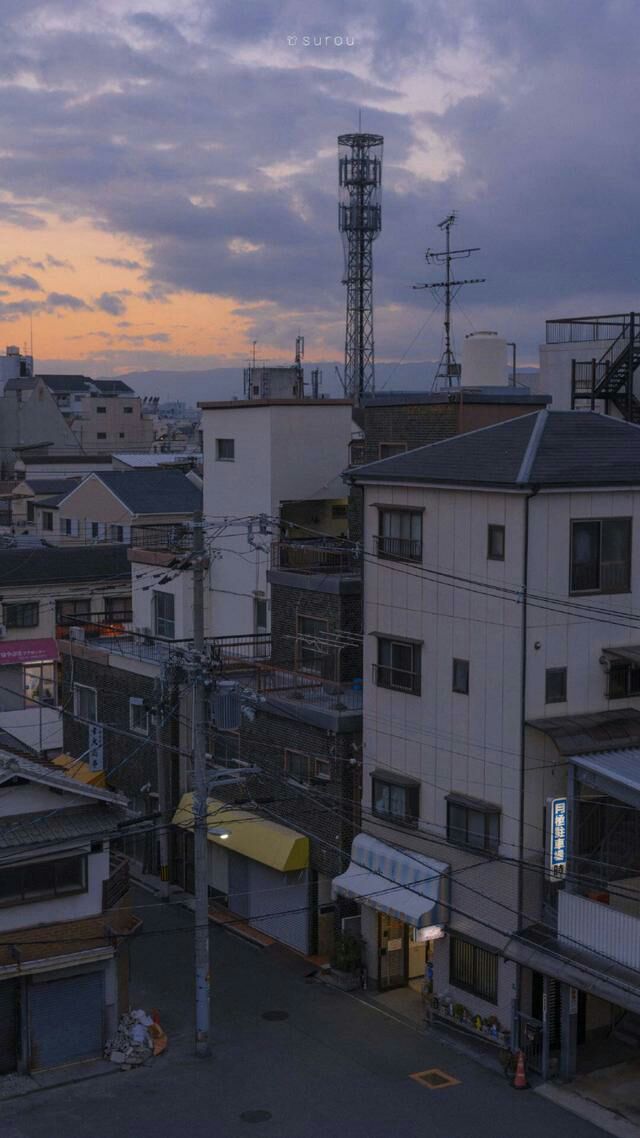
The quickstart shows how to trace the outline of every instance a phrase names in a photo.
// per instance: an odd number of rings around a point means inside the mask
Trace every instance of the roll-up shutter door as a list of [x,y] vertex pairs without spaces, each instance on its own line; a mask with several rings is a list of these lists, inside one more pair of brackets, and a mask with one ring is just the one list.
[[0,1076],[15,1071],[17,1055],[18,1007],[18,984],[12,980],[0,982]]
[[100,1057],[103,1051],[103,1011],[104,1001],[102,972],[95,972],[74,977],[31,983],[29,990],[30,1034],[30,1069],[44,1069],[77,1061]]

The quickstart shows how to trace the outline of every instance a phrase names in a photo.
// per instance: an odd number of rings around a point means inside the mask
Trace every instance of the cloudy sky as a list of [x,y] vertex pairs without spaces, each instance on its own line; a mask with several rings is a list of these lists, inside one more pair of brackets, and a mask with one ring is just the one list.
[[31,316],[38,364],[108,374],[132,368],[198,368],[242,363],[257,338],[259,358],[289,358],[297,331],[306,335],[308,359],[341,358],[344,319],[343,259],[337,228],[337,134],[356,129],[360,109],[364,129],[385,135],[382,233],[375,246],[376,346],[379,360],[422,359],[438,355],[441,317],[427,293],[411,290],[412,282],[436,279],[423,257],[426,246],[438,246],[437,223],[452,209],[459,211],[457,243],[483,249],[463,270],[488,282],[462,292],[455,312],[458,339],[473,328],[493,328],[519,343],[521,362],[535,363],[545,317],[637,308],[638,52],[640,38],[637,0],[315,0],[181,0],[2,0],[0,7],[0,171],[0,344],[29,340]]

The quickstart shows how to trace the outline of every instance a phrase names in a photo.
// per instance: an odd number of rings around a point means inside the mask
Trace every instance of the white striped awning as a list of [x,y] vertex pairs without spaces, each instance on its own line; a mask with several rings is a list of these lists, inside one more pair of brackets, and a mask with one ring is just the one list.
[[423,928],[444,923],[444,909],[447,899],[449,865],[409,850],[397,849],[366,834],[360,834],[353,840],[350,867],[332,882],[332,897],[344,896],[392,916],[416,928]]

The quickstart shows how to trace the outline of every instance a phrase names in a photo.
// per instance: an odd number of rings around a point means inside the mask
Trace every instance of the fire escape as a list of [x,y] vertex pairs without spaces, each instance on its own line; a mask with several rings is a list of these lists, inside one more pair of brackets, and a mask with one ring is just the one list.
[[571,405],[573,410],[586,400],[592,410],[596,409],[596,403],[603,402],[605,413],[610,414],[613,408],[627,421],[640,425],[640,400],[634,392],[634,375],[640,363],[640,315],[632,312],[624,315],[587,318],[571,321],[572,339],[574,326],[579,326],[580,332],[575,336],[576,340],[610,341],[609,345],[600,358],[594,357],[590,360],[572,360]]

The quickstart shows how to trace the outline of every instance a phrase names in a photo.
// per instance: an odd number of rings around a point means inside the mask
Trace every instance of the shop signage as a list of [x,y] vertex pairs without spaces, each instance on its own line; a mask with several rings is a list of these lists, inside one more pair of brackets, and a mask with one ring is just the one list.
[[555,798],[550,800],[550,876],[554,879],[561,879],[566,875],[568,847],[567,834],[567,798]]
[[101,725],[91,723],[88,728],[89,736],[89,767],[92,772],[103,770],[104,766],[103,729]]

